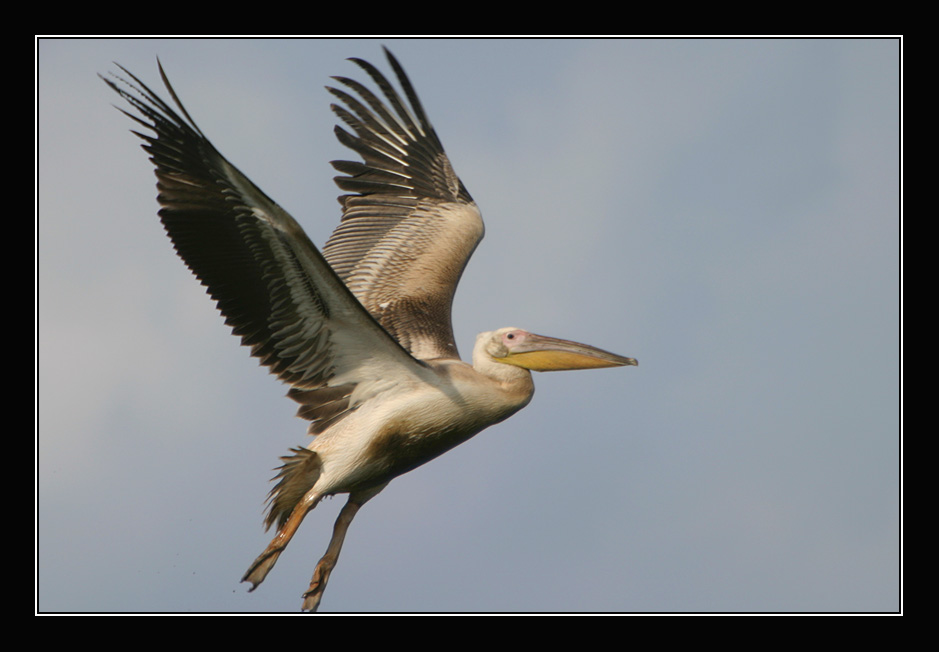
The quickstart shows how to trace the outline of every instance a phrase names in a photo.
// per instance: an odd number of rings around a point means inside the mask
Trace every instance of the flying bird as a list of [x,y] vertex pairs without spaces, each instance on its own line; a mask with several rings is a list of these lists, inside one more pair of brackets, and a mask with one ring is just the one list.
[[397,477],[433,459],[528,405],[534,390],[531,372],[636,365],[636,360],[576,342],[537,335],[518,328],[503,328],[478,335],[470,364],[460,360],[451,325],[451,305],[459,277],[485,231],[479,210],[454,170],[406,74],[389,50],[384,51],[404,96],[369,62],[351,58],[371,79],[383,98],[351,78],[334,77],[332,109],[348,129],[335,126],[337,139],[363,160],[332,162],[340,190],[341,222],[319,252],[297,222],[218,152],[188,114],[158,61],[159,72],[175,108],[123,67],[104,81],[136,110],[123,112],[152,133],[136,132],[156,169],[160,219],[179,256],[207,289],[230,328],[269,371],[290,387],[286,394],[299,404],[298,416],[308,421],[312,443],[283,457],[268,499],[266,525],[277,533],[243,576],[252,591],[264,580],[306,516],[325,496],[348,493],[326,551],[316,566],[301,606],[304,611],[317,611],[350,524],[360,508]]

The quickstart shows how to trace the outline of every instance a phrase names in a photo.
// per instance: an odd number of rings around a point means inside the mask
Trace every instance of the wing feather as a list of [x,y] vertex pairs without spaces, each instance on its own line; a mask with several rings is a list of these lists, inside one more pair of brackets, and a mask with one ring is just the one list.
[[362,157],[362,161],[333,161],[334,168],[343,175],[334,179],[341,190],[353,193],[339,198],[343,208],[343,219],[322,250],[328,262],[364,306],[401,345],[419,359],[459,358],[451,324],[451,308],[455,290],[466,264],[485,232],[479,210],[453,169],[406,74],[391,53],[384,50],[407,100],[407,105],[386,77],[374,66],[360,59],[352,59],[377,85],[385,102],[360,82],[341,76],[333,79],[353,92],[328,88],[341,103],[331,107],[351,132],[336,126],[337,139]]
[[289,394],[301,403],[300,415],[312,421],[311,432],[318,432],[355,407],[349,399],[356,384],[379,377],[386,381],[420,372],[424,365],[408,354],[368,313],[339,278],[293,218],[251,182],[216,150],[184,109],[160,65],[160,75],[180,113],[124,68],[127,77],[102,78],[140,114],[124,112],[155,135],[136,132],[156,169],[160,218],[179,255],[206,288],[234,333],[271,372],[293,387]]

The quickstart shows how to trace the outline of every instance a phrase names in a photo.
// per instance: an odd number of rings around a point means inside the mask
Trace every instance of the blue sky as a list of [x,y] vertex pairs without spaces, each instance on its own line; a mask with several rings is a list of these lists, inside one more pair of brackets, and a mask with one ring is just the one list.
[[455,168],[482,210],[488,231],[463,277],[453,310],[458,345],[468,358],[475,333],[507,325],[588,343],[639,359],[639,367],[537,375],[532,405],[444,456],[396,480],[358,514],[322,604],[323,611],[429,612],[890,611],[899,609],[900,337],[899,43],[895,40],[103,40],[43,40],[38,43],[38,247],[37,608],[42,611],[295,612],[344,497],[317,506],[266,582],[250,595],[238,579],[270,538],[261,525],[264,500],[278,456],[308,439],[284,390],[232,338],[203,290],[176,256],[157,219],[153,171],[113,93],[96,77],[120,63],[157,90],[157,55],[187,108],[218,149],[323,243],[340,217],[329,160],[351,156],[332,135],[329,75],[365,76],[346,57],[362,57],[387,69],[380,46],[387,43],[407,70]]

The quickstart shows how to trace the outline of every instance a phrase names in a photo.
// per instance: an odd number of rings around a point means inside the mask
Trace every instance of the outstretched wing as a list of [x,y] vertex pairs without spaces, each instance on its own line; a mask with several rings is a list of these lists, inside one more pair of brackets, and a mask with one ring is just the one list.
[[421,373],[425,366],[407,353],[369,314],[338,277],[295,220],[234,167],[208,141],[182,106],[160,65],[162,78],[180,113],[122,67],[131,82],[115,75],[103,79],[141,115],[124,112],[156,135],[138,133],[155,166],[161,220],[180,257],[206,287],[232,330],[261,362],[292,387],[289,394],[301,403],[300,415],[312,421],[311,432],[320,432],[356,406],[350,404],[351,393],[361,382],[393,382]]
[[332,105],[334,111],[356,135],[336,126],[337,139],[362,156],[364,162],[334,161],[333,166],[345,175],[334,179],[341,189],[353,193],[339,198],[343,208],[342,221],[323,249],[324,256],[343,281],[380,324],[418,359],[459,358],[451,323],[451,308],[456,286],[468,260],[485,232],[479,211],[451,165],[402,67],[386,48],[386,54],[408,101],[409,109],[392,85],[373,65],[359,59],[351,59],[369,74],[384,96],[387,104],[361,83],[341,76],[333,78],[361,98],[336,88],[327,89],[346,106]]

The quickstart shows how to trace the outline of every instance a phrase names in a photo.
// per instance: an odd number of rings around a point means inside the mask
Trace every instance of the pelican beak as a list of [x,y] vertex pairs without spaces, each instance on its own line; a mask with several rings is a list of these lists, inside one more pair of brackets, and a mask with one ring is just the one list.
[[535,371],[573,370],[632,365],[638,365],[637,360],[608,352],[585,344],[533,334],[517,330],[511,340],[504,340],[509,353],[498,361]]

